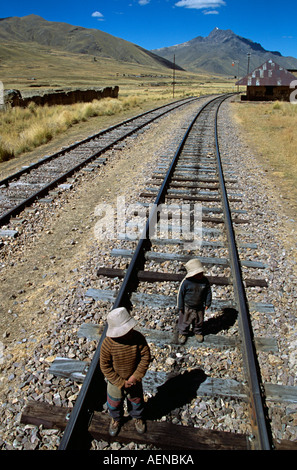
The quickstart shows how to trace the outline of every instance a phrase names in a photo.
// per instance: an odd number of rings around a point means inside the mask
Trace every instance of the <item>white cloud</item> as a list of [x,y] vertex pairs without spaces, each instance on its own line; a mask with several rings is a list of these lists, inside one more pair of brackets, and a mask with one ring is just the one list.
[[138,1],[139,5],[146,5],[150,3],[150,0],[140,0]]
[[204,13],[202,14],[207,15],[216,15],[220,13],[216,10],[206,10],[202,12]]
[[104,15],[98,11],[94,11],[96,12],[93,12],[91,16],[98,19],[98,21],[103,21]]
[[227,3],[223,0],[181,0],[174,4],[178,7],[183,7],[191,9],[207,9],[211,8],[212,9],[227,5],[225,4]]

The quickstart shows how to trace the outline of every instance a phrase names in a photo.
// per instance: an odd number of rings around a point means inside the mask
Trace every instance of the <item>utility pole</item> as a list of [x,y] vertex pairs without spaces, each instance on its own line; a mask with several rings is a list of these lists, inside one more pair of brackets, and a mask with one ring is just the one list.
[[[239,60],[234,60],[232,63],[233,68],[237,62],[238,69],[237,76],[237,81],[239,81],[239,62],[240,64]],[[237,87],[238,93],[239,91],[239,84]]]
[[174,99],[175,87],[175,56],[174,54],[174,58],[173,65],[174,63],[173,72],[173,97]]
[[250,62],[251,53],[247,53],[248,60],[247,73],[248,74],[249,74]]

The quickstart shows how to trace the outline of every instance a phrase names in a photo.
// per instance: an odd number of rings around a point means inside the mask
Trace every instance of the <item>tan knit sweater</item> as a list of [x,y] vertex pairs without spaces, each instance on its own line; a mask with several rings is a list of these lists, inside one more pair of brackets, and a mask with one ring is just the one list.
[[145,338],[140,332],[133,330],[128,338],[123,337],[119,338],[115,338],[105,337],[101,345],[100,358],[100,366],[102,372],[109,382],[121,389],[124,385],[126,380],[132,375],[134,376],[137,381],[141,381],[147,371],[151,359],[150,350]]

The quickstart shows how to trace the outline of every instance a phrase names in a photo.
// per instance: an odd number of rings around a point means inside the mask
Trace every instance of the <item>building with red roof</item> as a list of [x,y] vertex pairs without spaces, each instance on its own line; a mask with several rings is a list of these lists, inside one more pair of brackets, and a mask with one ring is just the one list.
[[274,60],[269,60],[247,75],[236,83],[237,86],[247,86],[247,92],[246,96],[242,96],[242,100],[261,101],[270,101],[275,100],[286,101],[290,101],[290,96],[293,90],[297,85],[297,77],[283,67],[279,65]]

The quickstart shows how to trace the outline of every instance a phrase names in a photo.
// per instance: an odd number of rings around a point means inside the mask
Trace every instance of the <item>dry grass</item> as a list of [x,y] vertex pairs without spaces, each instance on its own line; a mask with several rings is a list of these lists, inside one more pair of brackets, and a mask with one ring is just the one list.
[[141,102],[140,98],[132,96],[132,97],[120,100],[108,98],[100,101],[96,100],[90,103],[83,103],[66,106],[46,106],[40,107],[32,103],[26,108],[11,108],[4,112],[0,113],[1,141],[0,144],[0,161],[6,161],[23,153],[27,152],[48,142],[58,135],[65,132],[71,127],[80,122],[84,122],[96,116],[108,116],[119,114],[123,111],[140,106]]
[[295,206],[297,199],[297,135],[296,131],[297,123],[297,106],[286,102],[278,102],[270,103],[253,103],[235,104],[233,107],[235,116],[238,121],[243,127],[251,144],[258,152],[261,159],[271,173],[276,183],[280,193]]
[[[86,54],[75,54],[32,43],[21,44],[1,43],[0,51],[3,62],[1,66],[1,79],[6,89],[18,89],[24,95],[69,88],[89,88],[119,85],[119,100],[96,102],[71,106],[38,108],[31,105],[27,110],[15,109],[0,114],[1,137],[0,142],[0,162],[25,154],[47,142],[55,142],[61,134],[78,124],[91,119],[96,116],[106,116],[106,127],[108,127],[108,117],[118,115],[137,108],[139,112],[173,100],[173,71],[160,65],[152,66],[124,62],[102,57],[95,58]],[[235,91],[234,82],[225,78],[179,71],[175,72],[175,100],[183,97]]]
[[[173,100],[173,89],[166,83],[162,86],[158,86],[158,92],[154,87],[137,89],[137,87],[127,86],[124,93],[117,99],[108,98],[87,103],[80,103],[64,106],[60,105],[54,106],[37,106],[32,101],[26,109],[18,107],[8,109],[0,114],[1,139],[0,144],[0,162],[6,161],[23,154],[51,141],[57,136],[65,132],[76,124],[87,121],[96,116],[108,116],[119,115],[129,110],[139,108],[139,113],[144,103],[151,103],[157,105]],[[190,87],[188,82],[181,81],[176,84],[174,92],[174,99],[190,96],[199,96],[210,93],[222,93],[229,90],[224,83],[212,84],[208,82],[192,83]]]

